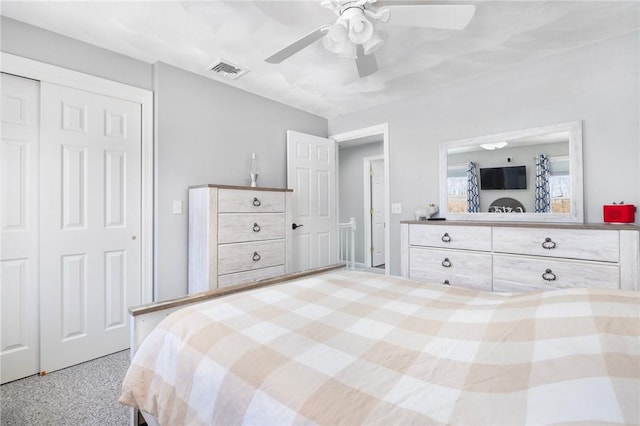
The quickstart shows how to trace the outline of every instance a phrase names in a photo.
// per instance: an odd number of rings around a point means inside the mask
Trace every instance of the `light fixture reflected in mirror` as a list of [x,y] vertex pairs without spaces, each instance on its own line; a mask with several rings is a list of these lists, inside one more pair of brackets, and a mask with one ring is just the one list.
[[481,144],[480,146],[484,149],[487,150],[494,150],[503,148],[507,146],[509,142],[504,141],[500,141],[498,142]]

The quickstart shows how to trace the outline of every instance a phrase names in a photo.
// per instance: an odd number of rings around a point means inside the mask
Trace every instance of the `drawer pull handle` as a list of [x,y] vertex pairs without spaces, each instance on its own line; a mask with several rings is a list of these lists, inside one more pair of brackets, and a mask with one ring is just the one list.
[[557,245],[556,242],[552,241],[552,239],[548,237],[547,237],[542,244],[542,247],[546,249],[552,249],[556,248]]
[[252,260],[256,262],[260,260],[261,258],[261,256],[256,252],[254,252]]
[[451,238],[448,233],[445,233],[441,238],[442,241],[446,243],[451,242]]
[[447,258],[445,258],[441,263],[442,266],[446,268],[448,268],[452,266],[452,265],[451,261]]
[[260,232],[261,228],[257,223],[254,223],[253,228],[253,232]]
[[557,279],[557,275],[553,273],[551,269],[546,269],[546,271],[542,274],[542,278],[547,281],[556,281]]
[[444,280],[443,285],[451,286],[449,285],[451,285],[449,280]]
[[253,206],[257,207],[261,206],[261,201],[256,197],[254,197],[253,202]]

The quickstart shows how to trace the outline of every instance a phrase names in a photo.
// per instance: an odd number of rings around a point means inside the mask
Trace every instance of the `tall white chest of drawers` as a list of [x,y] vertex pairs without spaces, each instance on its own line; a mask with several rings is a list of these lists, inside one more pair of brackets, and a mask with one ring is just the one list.
[[402,249],[401,255],[402,275],[416,280],[497,292],[518,292],[578,287],[586,287],[639,290],[640,270],[640,227],[633,225],[524,224],[500,223],[434,222],[406,221],[401,223]]
[[263,279],[291,272],[291,190],[287,189],[215,185],[205,185],[189,188],[189,232],[188,289],[190,294],[240,283]]

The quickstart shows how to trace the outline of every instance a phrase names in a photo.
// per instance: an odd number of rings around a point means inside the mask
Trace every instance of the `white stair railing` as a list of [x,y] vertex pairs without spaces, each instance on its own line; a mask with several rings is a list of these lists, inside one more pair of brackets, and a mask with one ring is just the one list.
[[356,220],[352,217],[347,223],[338,223],[339,231],[339,256],[340,262],[346,263],[348,269],[355,269],[355,242]]

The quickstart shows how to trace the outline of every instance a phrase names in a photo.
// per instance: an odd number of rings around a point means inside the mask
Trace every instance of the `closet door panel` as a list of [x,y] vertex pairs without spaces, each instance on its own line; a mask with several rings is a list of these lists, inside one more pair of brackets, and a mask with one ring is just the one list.
[[39,372],[38,299],[39,260],[38,243],[38,200],[39,184],[38,179],[39,135],[39,82],[2,73],[1,80],[1,115],[2,137],[0,143],[0,206],[0,237],[2,241],[0,252],[1,300],[0,310],[2,314],[0,337],[0,375],[2,384]]
[[141,302],[140,234],[141,182],[141,104],[43,82],[41,86],[42,105],[41,176],[41,264],[42,278],[40,284],[41,304],[41,370],[52,371],[122,350],[129,346],[129,333],[127,309]]

